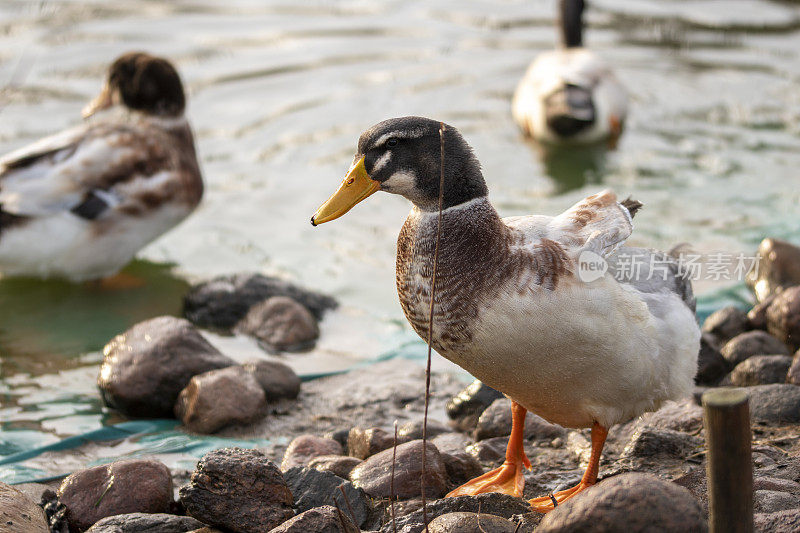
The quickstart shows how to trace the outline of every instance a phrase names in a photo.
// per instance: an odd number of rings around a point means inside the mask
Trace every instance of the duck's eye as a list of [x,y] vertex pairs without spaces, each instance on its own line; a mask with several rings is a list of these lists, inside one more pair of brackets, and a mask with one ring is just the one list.
[[386,141],[385,145],[388,147],[395,147],[398,143],[398,139],[396,138],[390,138]]

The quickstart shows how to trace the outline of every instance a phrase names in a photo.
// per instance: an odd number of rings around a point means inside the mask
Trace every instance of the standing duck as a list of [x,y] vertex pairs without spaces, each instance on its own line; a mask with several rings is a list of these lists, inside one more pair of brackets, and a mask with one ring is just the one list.
[[203,184],[196,156],[192,132],[184,115],[185,95],[179,75],[167,60],[142,53],[128,53],[115,60],[109,68],[106,83],[100,95],[83,110],[87,120],[78,126],[29,145],[0,158],[0,275],[15,276],[58,277],[79,281],[111,276],[125,266],[141,248],[183,220],[198,204],[203,194]]
[[583,21],[584,0],[560,0],[559,5],[562,48],[541,53],[530,66],[517,87],[513,98],[512,111],[515,120],[523,131],[535,139],[550,144],[588,144],[608,139],[613,144],[621,133],[627,113],[628,101],[627,92],[606,63],[597,55],[583,46]]
[[[426,118],[408,117],[383,121],[361,134],[353,164],[338,190],[311,218],[314,226],[337,218],[378,190],[402,195],[414,205],[400,233],[397,246],[396,279],[400,302],[410,324],[423,339],[427,339],[433,257],[436,244],[441,160],[443,156],[444,180],[432,341],[435,350],[512,400],[513,426],[504,465],[454,490],[450,495],[471,495],[487,492],[503,492],[520,497],[523,493],[523,467],[531,467],[521,444],[526,410],[568,428],[592,428],[592,455],[584,476],[576,487],[531,501],[532,508],[543,513],[595,483],[600,457],[609,427],[691,393],[697,365],[700,333],[695,318],[691,286],[668,255],[638,248],[619,248],[632,233],[632,216],[641,204],[630,199],[620,203],[611,190],[590,196],[557,217],[538,215],[501,218],[490,202],[478,160],[457,129]],[[579,263],[588,259],[609,264],[605,275],[582,277]],[[638,258],[641,276],[614,276],[623,272],[622,252]],[[647,275],[650,265],[660,266],[656,275]],[[440,148],[440,127],[443,131],[444,155]]]

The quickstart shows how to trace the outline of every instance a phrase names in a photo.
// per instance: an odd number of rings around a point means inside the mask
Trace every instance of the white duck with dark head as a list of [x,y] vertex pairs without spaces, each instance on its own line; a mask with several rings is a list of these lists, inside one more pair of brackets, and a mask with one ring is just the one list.
[[[666,401],[690,395],[696,370],[700,334],[695,318],[691,286],[667,254],[636,248],[620,249],[637,255],[644,264],[656,257],[666,274],[618,281],[613,274],[619,271],[618,250],[633,230],[632,217],[641,204],[630,199],[620,203],[612,191],[604,191],[584,199],[557,217],[538,215],[501,218],[487,198],[488,191],[477,158],[455,127],[444,127],[444,184],[440,250],[438,258],[432,339],[435,350],[513,400],[513,427],[504,465],[451,492],[451,496],[499,491],[522,496],[524,467],[531,466],[521,446],[525,413],[528,409],[554,423],[571,428],[592,427],[592,456],[584,477],[576,487],[554,494],[555,501],[563,501],[596,482],[601,450],[609,427],[659,407]],[[337,218],[378,190],[402,195],[414,204],[398,238],[396,273],[397,289],[404,313],[418,334],[427,340],[432,268],[437,229],[440,170],[440,122],[416,116],[383,121],[362,133],[353,165],[338,190],[312,217],[314,226]],[[581,280],[578,257],[587,252],[608,262],[608,272],[593,281]],[[531,500],[533,509],[544,512],[554,507],[550,496]]]

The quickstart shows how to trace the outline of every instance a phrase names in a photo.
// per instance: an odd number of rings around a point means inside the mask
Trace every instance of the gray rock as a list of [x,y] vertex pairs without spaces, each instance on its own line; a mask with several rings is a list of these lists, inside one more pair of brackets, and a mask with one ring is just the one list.
[[775,383],[783,383],[786,381],[787,373],[792,363],[791,357],[784,355],[758,355],[750,357],[735,367],[730,375],[730,383],[735,386],[742,387]]
[[180,488],[180,500],[188,514],[207,524],[238,533],[261,533],[283,523],[294,515],[292,508],[293,497],[279,469],[261,451],[236,448],[228,448],[210,451],[199,461],[189,483]]
[[[366,429],[355,427],[350,430],[347,441],[347,450],[349,455],[361,459],[365,459],[377,453],[392,447],[394,443],[394,435],[380,428],[370,428]],[[398,434],[398,444],[411,440],[407,438],[401,438]]]
[[[283,473],[284,477],[294,497],[293,507],[298,514],[313,508],[333,504],[351,517],[356,525],[363,526],[368,517],[370,508],[368,498],[363,491],[354,487],[350,481],[341,478],[333,473],[320,471],[305,467],[294,467]],[[340,490],[344,489],[345,496]]]
[[276,296],[254,305],[249,310],[245,316],[235,327],[236,332],[241,333],[255,337],[263,348],[271,353],[307,351],[312,348],[319,336],[319,327],[316,319],[306,307],[291,298],[283,296]]
[[42,509],[25,494],[4,483],[0,482],[0,529],[5,533],[49,533],[50,529]]
[[652,427],[689,433],[694,433],[699,431],[703,426],[703,409],[690,398],[686,398],[677,402],[671,401],[667,402],[657,411],[643,414],[639,420],[635,423],[635,429],[647,427]]
[[394,481],[392,491],[392,466],[394,449],[385,450],[370,457],[352,470],[350,478],[354,485],[373,497],[382,498],[394,497],[399,498],[410,498],[420,495],[422,483],[425,483],[427,498],[435,498],[443,495],[447,488],[447,476],[445,464],[435,446],[428,442],[425,448],[426,460],[426,473],[424,477],[422,471],[422,455],[423,449],[421,440],[416,440],[396,446],[396,453]]
[[173,500],[172,478],[169,469],[162,463],[154,460],[132,459],[94,467],[78,471],[65,478],[58,489],[58,498],[66,507],[66,515],[70,528],[80,531],[84,531],[103,518],[122,514],[137,513],[169,513]]
[[759,301],[763,301],[770,295],[775,294],[788,287],[800,284],[800,248],[782,240],[767,238],[760,243],[758,250],[759,261],[756,267],[747,275],[746,284],[753,289]]
[[791,366],[787,373],[786,382],[795,385],[800,385],[800,349],[793,357]]
[[[398,441],[405,442],[412,440],[423,439],[423,424],[422,420],[413,420],[400,425],[398,429]],[[437,436],[451,431],[448,427],[434,420],[428,420],[427,425],[427,438],[432,439]]]
[[450,432],[452,433],[443,433],[432,438],[431,441],[440,451],[442,453],[456,454],[465,452],[467,447],[474,443],[468,436],[461,433]]
[[509,437],[494,437],[476,443],[467,447],[466,451],[480,462],[484,464],[493,464],[502,462],[505,458],[505,454]]
[[635,432],[621,454],[621,458],[629,459],[636,458],[669,457],[683,459],[702,447],[703,439],[681,432],[667,429],[651,428],[645,427]]
[[800,483],[791,480],[775,477],[763,476],[754,478],[754,490],[763,490],[784,492],[792,494],[796,496],[800,496]]
[[326,310],[335,308],[337,304],[333,298],[301,288],[284,280],[253,273],[242,273],[218,277],[193,286],[184,299],[184,315],[192,322],[202,327],[225,330],[233,328],[248,312],[253,305],[275,296],[286,296],[302,304],[319,320]]
[[754,491],[754,513],[772,513],[792,509],[800,508],[800,497],[781,491],[760,489]]
[[692,468],[689,472],[674,479],[673,483],[688,490],[692,495],[701,507],[701,511],[704,517],[708,517],[708,504],[707,481],[707,476],[705,466]]
[[[512,425],[511,400],[503,397],[494,401],[479,417],[475,431],[475,439],[479,441],[490,438],[510,435]],[[566,430],[560,426],[548,422],[533,413],[527,412],[525,418],[524,439],[538,439],[551,440],[558,437],[562,437],[566,434]]]
[[800,422],[800,387],[789,384],[772,384],[749,387],[746,390],[749,397],[751,419],[770,425],[780,425]]
[[359,530],[343,510],[329,505],[311,509],[300,514],[269,531],[269,533],[358,533]]
[[800,509],[792,509],[773,513],[760,513],[754,515],[754,521],[755,531],[762,533],[797,533],[800,529]]
[[175,405],[175,414],[190,431],[207,434],[213,433],[229,425],[250,423],[265,415],[266,401],[264,392],[257,380],[240,365],[207,372],[194,376],[181,392]]
[[789,351],[785,344],[773,336],[763,331],[757,330],[740,334],[732,339],[722,347],[721,353],[731,366],[737,365],[753,355],[775,354],[784,355],[789,355]]
[[503,394],[477,380],[475,381],[452,398],[446,405],[446,410],[448,417],[454,421],[457,428],[463,431],[470,431],[474,429],[478,419],[482,412],[497,399],[504,397]]
[[457,453],[449,453],[439,452],[444,463],[448,477],[452,486],[459,486],[474,478],[483,474],[483,469],[479,461],[473,456],[464,451]]
[[778,339],[789,346],[794,350],[800,349],[800,286],[794,286],[786,289],[777,295],[767,310],[767,331]]
[[108,517],[96,522],[86,533],[184,533],[203,528],[204,524],[191,517],[173,515],[160,513],[149,514],[143,513],[131,513]]
[[301,386],[301,381],[298,375],[288,366],[277,361],[255,360],[246,362],[242,365],[245,370],[253,375],[261,386],[266,396],[267,402],[272,402],[282,399],[294,399],[298,396]]
[[296,437],[288,446],[284,454],[281,465],[281,470],[285,471],[296,466],[306,466],[313,459],[317,457],[331,455],[341,455],[343,452],[342,446],[336,441],[332,439],[320,437],[313,435],[307,434]]
[[767,298],[753,306],[753,307],[747,314],[750,329],[754,329],[767,330],[767,311],[777,295],[778,294],[770,294]]
[[[508,519],[516,515],[530,512],[530,505],[526,500],[499,493],[488,493],[475,496],[462,496],[450,498],[445,498],[428,502],[427,513],[429,522],[442,515],[457,512],[479,513],[493,515]],[[424,531],[423,511],[419,509],[398,518],[396,524],[398,533],[419,533]],[[380,533],[393,533],[393,525],[390,521],[380,529]]]
[[441,515],[432,520],[428,525],[428,533],[473,533],[477,532],[486,533],[516,533],[517,530],[515,525],[507,519],[494,515],[483,513],[459,512],[454,512]]
[[518,529],[517,529],[516,533],[533,533],[535,529],[540,523],[544,516],[543,514],[536,512],[529,512],[523,514],[512,516],[511,521],[517,524]]
[[724,344],[731,339],[749,329],[749,324],[746,312],[734,306],[729,306],[718,310],[707,317],[702,327],[702,332],[711,334],[717,340],[720,345]]
[[188,321],[168,316],[143,321],[110,341],[104,348],[104,358],[97,381],[105,404],[133,417],[171,418],[177,397],[193,376],[212,370],[232,366],[235,362],[222,354],[202,337]]
[[328,472],[345,479],[349,479],[350,474],[357,465],[364,461],[354,457],[338,455],[325,455],[313,458],[308,463],[308,467],[324,472]]
[[701,338],[700,349],[698,357],[698,370],[694,381],[699,384],[707,384],[711,385],[715,384],[730,371],[730,366],[726,359],[723,357],[714,341],[708,333],[702,333]]
[[688,490],[649,474],[635,473],[626,473],[606,479],[563,503],[546,515],[537,529],[537,533],[568,532],[576,531],[641,533],[654,531],[683,533],[688,531],[697,532],[708,531],[708,526],[703,516],[699,505]]

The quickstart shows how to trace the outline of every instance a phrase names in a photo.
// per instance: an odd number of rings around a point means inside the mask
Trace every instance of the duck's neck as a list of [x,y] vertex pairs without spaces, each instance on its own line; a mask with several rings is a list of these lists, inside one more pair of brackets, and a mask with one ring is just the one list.
[[560,27],[562,46],[566,48],[583,47],[583,42],[582,38],[583,28],[582,16],[584,8],[584,0],[561,0],[559,4]]

